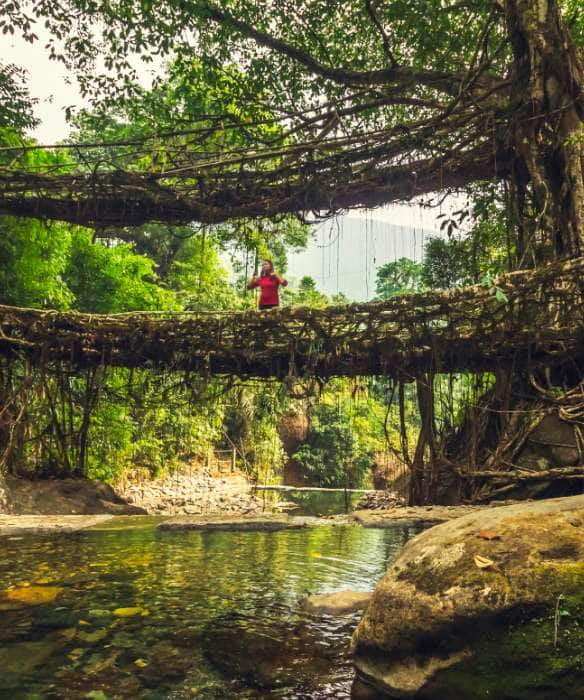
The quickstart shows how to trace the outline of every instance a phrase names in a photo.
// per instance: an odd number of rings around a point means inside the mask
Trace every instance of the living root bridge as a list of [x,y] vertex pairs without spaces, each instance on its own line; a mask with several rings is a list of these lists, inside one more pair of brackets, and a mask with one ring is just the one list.
[[0,354],[10,358],[22,358],[39,365],[59,363],[73,368],[98,365],[167,369],[249,377],[385,375],[406,382],[427,372],[486,371],[512,366],[533,368],[584,360],[584,257],[533,270],[516,272],[500,277],[494,287],[476,286],[436,293],[414,294],[382,302],[354,304],[317,309],[294,307],[262,312],[166,314],[132,313],[105,316],[0,306]]

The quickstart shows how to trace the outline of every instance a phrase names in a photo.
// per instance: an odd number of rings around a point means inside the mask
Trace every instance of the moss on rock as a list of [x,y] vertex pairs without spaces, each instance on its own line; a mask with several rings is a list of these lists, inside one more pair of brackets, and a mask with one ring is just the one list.
[[[360,676],[386,690],[394,697],[444,697],[463,685],[466,676],[476,692],[458,697],[525,697],[521,693],[557,684],[558,676],[570,672],[584,687],[584,670],[579,649],[573,653],[559,642],[556,650],[543,622],[556,617],[557,605],[561,629],[582,643],[580,623],[584,626],[584,496],[580,496],[492,509],[464,517],[428,530],[409,542],[377,588],[370,605],[354,636],[355,663]],[[506,664],[516,683],[518,695],[501,693],[510,680],[492,669]],[[529,665],[520,648],[531,635],[538,638]],[[497,536],[493,540],[479,536],[485,529]],[[484,686],[485,694],[481,695],[478,688]]]

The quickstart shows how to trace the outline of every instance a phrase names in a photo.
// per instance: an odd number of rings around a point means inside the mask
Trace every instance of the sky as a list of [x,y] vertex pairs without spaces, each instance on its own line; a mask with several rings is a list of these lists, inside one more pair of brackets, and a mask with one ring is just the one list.
[[[417,203],[392,205],[371,210],[355,210],[318,225],[315,238],[306,251],[290,255],[288,275],[293,281],[306,274],[315,278],[320,289],[329,295],[341,291],[353,299],[365,299],[373,295],[375,271],[381,264],[404,256],[420,260],[424,238],[432,233],[437,236],[437,215],[459,206],[460,202],[451,200],[444,203],[441,208],[426,209]],[[32,45],[15,36],[3,38],[0,60],[6,63],[14,63],[28,70],[28,84],[31,94],[39,100],[35,112],[42,123],[28,135],[45,144],[55,143],[67,137],[70,130],[65,118],[65,108],[72,105],[85,106],[74,78],[69,75],[61,63],[48,60],[44,47],[43,27],[38,27],[39,41]],[[145,86],[149,84],[155,71],[161,69],[147,65],[138,65],[140,79]]]
[[431,235],[439,234],[425,222],[424,212],[414,205],[407,210],[403,207],[392,207],[361,213],[353,212],[322,223],[317,227],[315,239],[306,250],[289,256],[287,276],[293,285],[305,274],[314,278],[319,289],[329,295],[341,292],[352,300],[360,301],[371,299],[375,294],[376,270],[384,264],[405,257],[421,261],[424,241]]
[[[69,106],[84,107],[90,106],[81,97],[76,80],[60,62],[48,60],[48,53],[44,48],[49,36],[44,26],[38,26],[34,29],[39,36],[39,40],[31,44],[16,35],[3,35],[0,53],[0,60],[4,63],[13,63],[27,70],[27,84],[31,95],[39,100],[35,108],[35,114],[42,123],[27,134],[43,144],[51,144],[62,140],[69,135],[70,127],[65,118],[65,108]],[[145,87],[150,85],[153,77],[162,71],[162,62],[154,60],[147,65],[136,57],[132,62],[137,71],[140,82]],[[106,72],[98,60],[97,71]]]

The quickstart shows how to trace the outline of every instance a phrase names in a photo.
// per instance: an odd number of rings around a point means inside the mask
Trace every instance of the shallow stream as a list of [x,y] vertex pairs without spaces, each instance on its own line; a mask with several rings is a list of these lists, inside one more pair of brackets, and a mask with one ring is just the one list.
[[170,698],[348,698],[353,677],[347,647],[359,614],[343,618],[310,616],[300,605],[305,595],[345,589],[371,590],[414,530],[403,525],[377,530],[344,525],[275,532],[158,532],[150,521],[149,527],[122,530],[106,529],[52,537],[16,537],[0,539],[0,698],[36,700],[42,698]]

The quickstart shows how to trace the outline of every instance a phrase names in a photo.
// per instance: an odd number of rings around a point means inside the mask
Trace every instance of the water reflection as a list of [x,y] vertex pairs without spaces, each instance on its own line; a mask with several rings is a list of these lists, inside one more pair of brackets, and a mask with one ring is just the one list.
[[330,516],[352,512],[356,507],[363,494],[362,492],[315,490],[308,491],[300,489],[270,490],[257,489],[256,495],[264,504],[265,509],[269,510],[277,506],[281,500],[291,505],[285,511],[294,515],[319,516]]
[[347,656],[347,643],[358,617],[339,619],[310,617],[298,604],[307,594],[346,589],[370,590],[413,530],[400,526],[382,531],[348,526],[326,527],[298,531],[262,532],[163,533],[152,530],[90,532],[51,538],[0,539],[0,697],[13,698],[202,698],[348,698],[352,673]]

